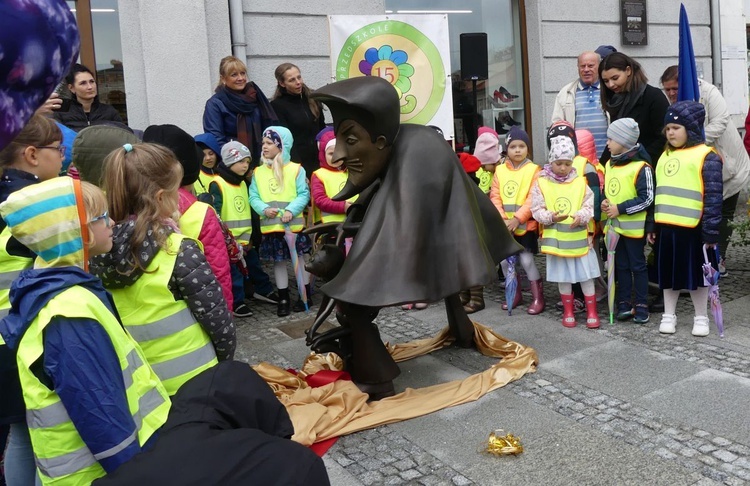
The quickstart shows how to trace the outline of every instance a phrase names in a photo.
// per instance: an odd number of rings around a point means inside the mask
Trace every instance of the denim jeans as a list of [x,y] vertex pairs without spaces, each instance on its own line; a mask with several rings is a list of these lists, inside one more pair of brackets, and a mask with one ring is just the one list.
[[5,453],[4,465],[5,467],[5,480],[8,486],[28,486],[41,485],[41,482],[37,476],[32,446],[27,425],[24,423],[15,423],[10,425],[10,431],[8,443]]

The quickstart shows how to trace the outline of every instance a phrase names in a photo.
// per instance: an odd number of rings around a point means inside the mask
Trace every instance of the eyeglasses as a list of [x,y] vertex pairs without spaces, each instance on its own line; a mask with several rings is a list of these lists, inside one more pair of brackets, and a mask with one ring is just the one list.
[[64,157],[66,149],[66,146],[65,146],[61,144],[57,147],[53,146],[37,146],[34,148],[41,149],[52,149],[57,150],[60,154],[60,155]]
[[98,222],[96,221],[104,220],[107,228],[109,228],[111,224],[111,221],[108,215],[108,214],[107,210],[101,215],[91,219],[88,224],[92,224]]

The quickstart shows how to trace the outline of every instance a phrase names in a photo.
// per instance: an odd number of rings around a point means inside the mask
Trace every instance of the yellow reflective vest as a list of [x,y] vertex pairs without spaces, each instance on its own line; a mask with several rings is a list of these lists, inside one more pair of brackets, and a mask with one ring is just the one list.
[[[296,180],[301,166],[293,162],[289,162],[283,166],[283,186],[279,185],[270,166],[263,164],[255,169],[253,174],[260,199],[271,207],[283,210],[297,197]],[[284,224],[280,221],[284,211],[280,211],[277,217],[268,219],[264,214],[260,214],[261,233],[266,234],[276,232],[285,232]],[[304,220],[301,213],[294,216],[288,224],[292,232],[300,232],[304,226]]]
[[576,155],[573,160],[573,168],[575,168],[578,176],[585,176],[586,166],[587,164],[591,164],[597,172],[603,176],[605,175],[605,170],[603,166],[599,163],[594,164],[584,157],[580,155]]
[[126,288],[108,289],[113,296],[122,321],[130,334],[140,345],[148,362],[161,380],[170,396],[175,394],[180,386],[194,376],[218,363],[214,347],[207,333],[194,317],[184,300],[175,300],[168,286],[182,240],[187,237],[173,232],[167,239],[167,249],[160,249],[143,274],[134,284]]
[[654,217],[656,222],[670,225],[693,228],[698,225],[702,217],[704,189],[702,175],[702,170],[705,158],[714,149],[702,144],[694,147],[665,152],[660,157],[655,170],[656,185],[655,194],[655,208]]
[[[605,196],[612,204],[620,204],[637,196],[636,183],[638,175],[647,162],[643,161],[632,161],[626,164],[613,166],[607,161],[605,181]],[[644,232],[647,210],[632,214],[621,214],[612,220],[611,224],[616,233],[626,237],[635,238],[640,238],[644,237]]]
[[489,194],[491,188],[492,178],[494,173],[486,171],[481,167],[476,171],[476,176],[479,181],[479,187],[485,194]]
[[[503,209],[510,220],[526,201],[529,194],[534,176],[541,168],[535,164],[531,160],[527,160],[519,168],[513,169],[511,162],[499,164],[495,171],[495,176],[497,177],[503,204]],[[523,236],[527,231],[527,223],[520,224],[513,234]]]
[[31,368],[36,366],[44,351],[44,330],[55,316],[72,316],[91,319],[100,323],[110,338],[121,367],[128,406],[136,427],[135,434],[118,446],[122,450],[136,440],[142,446],[166,421],[170,405],[166,390],[147,362],[140,348],[124,330],[110,310],[91,291],[79,286],[74,286],[65,290],[49,301],[32,322],[20,340],[16,356],[23,395],[27,410],[27,421],[38,473],[44,485],[87,485],[106,474],[97,459],[83,442],[58,395],[39,380]]
[[222,205],[220,215],[221,219],[225,223],[236,240],[243,245],[249,245],[252,231],[252,222],[251,209],[249,203],[249,193],[246,182],[242,181],[240,185],[231,184],[221,177],[217,177],[213,180],[222,192]]
[[[337,171],[321,168],[312,173],[323,183],[326,194],[330,199],[341,191],[346,183],[348,175],[346,171]],[[322,223],[337,222],[342,222],[346,219],[346,214],[338,214],[328,213],[319,209],[320,216],[316,215],[316,221],[321,221]],[[357,200],[358,194],[346,200],[351,203]]]
[[197,241],[204,222],[207,211],[213,211],[213,209],[210,205],[196,200],[179,218],[179,227],[182,234]]
[[199,173],[199,178],[194,184],[194,190],[196,195],[208,192],[208,190],[210,183],[221,177],[217,174],[207,174],[201,170]]
[[7,245],[12,236],[10,231],[7,226],[0,233],[0,319],[6,316],[10,308],[9,293],[12,282],[17,278],[21,271],[32,267],[35,260],[8,254]]
[[581,257],[588,253],[589,247],[587,226],[571,228],[574,219],[572,215],[581,208],[585,195],[587,185],[584,177],[577,177],[570,182],[562,183],[553,182],[545,178],[540,177],[537,181],[541,192],[544,198],[547,209],[554,212],[558,211],[564,214],[568,214],[567,218],[561,222],[550,225],[542,225],[542,230],[540,244],[542,253],[565,257]]

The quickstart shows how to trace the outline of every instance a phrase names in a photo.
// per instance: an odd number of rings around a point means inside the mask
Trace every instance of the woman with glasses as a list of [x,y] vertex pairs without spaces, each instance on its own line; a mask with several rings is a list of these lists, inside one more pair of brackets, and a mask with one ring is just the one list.
[[[63,155],[65,148],[62,144],[62,133],[53,121],[41,115],[34,115],[20,133],[0,153],[0,203],[4,202],[11,194],[30,185],[57,177],[62,169]],[[10,435],[5,457],[5,476],[8,484],[34,484],[36,470],[25,415],[25,410],[14,354],[4,344],[0,344],[0,425],[10,425]],[[7,315],[10,308],[9,293],[12,282],[21,271],[32,267],[36,255],[10,235],[4,220],[0,219],[0,293],[0,319]]]
[[99,102],[96,78],[91,70],[80,64],[74,64],[66,78],[67,86],[73,97],[69,101],[51,97],[48,102],[56,120],[74,130],[79,131],[88,126],[105,122],[113,122],[124,123],[118,112],[113,106]]

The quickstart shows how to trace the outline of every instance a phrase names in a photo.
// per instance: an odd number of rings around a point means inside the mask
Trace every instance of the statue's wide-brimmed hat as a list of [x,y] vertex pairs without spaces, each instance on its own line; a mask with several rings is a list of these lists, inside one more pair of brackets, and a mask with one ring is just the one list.
[[325,86],[317,90],[311,95],[313,99],[326,104],[332,112],[334,123],[334,130],[338,131],[339,124],[345,119],[353,119],[367,129],[373,139],[381,135],[385,136],[389,143],[393,142],[399,131],[400,119],[399,99],[396,89],[387,81],[378,77],[364,76],[339,81]]

